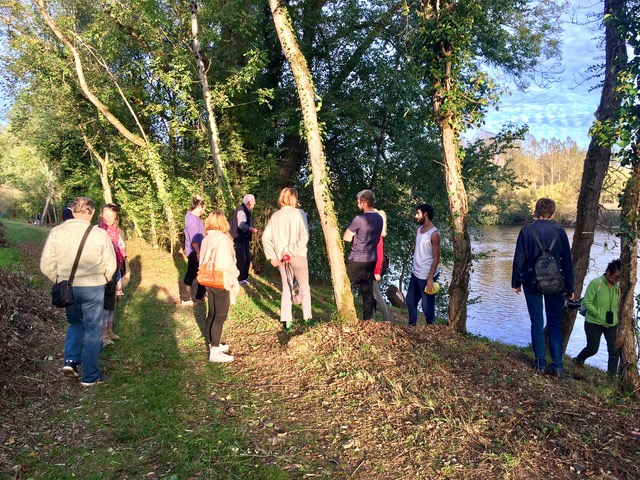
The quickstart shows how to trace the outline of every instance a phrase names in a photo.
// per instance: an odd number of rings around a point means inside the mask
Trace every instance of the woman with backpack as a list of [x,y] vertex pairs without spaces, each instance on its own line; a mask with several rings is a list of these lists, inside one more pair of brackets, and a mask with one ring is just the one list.
[[621,259],[616,259],[609,263],[604,274],[600,277],[593,279],[589,284],[582,302],[585,312],[585,330],[587,341],[587,345],[573,360],[574,365],[580,367],[584,365],[586,359],[594,355],[598,352],[601,336],[604,335],[607,344],[608,354],[608,366],[607,373],[612,376],[616,376],[618,372],[619,354],[615,347],[618,323],[618,317],[619,281],[621,273]]

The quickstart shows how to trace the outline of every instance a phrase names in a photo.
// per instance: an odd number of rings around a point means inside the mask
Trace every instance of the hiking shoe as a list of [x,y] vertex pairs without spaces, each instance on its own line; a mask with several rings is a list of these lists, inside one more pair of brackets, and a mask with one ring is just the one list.
[[100,374],[100,375],[96,380],[92,381],[85,382],[81,382],[81,386],[88,387],[107,382],[109,377],[103,374]]
[[234,357],[225,353],[221,351],[220,347],[214,347],[216,348],[211,348],[210,353],[209,362],[214,363],[227,363],[233,361]]
[[113,340],[118,340],[122,338],[113,332],[109,332],[108,334],[109,338]]
[[564,373],[562,368],[553,368],[547,365],[545,373],[553,377],[560,378],[564,377]]
[[582,368],[583,367],[585,363],[584,361],[580,361],[577,357],[574,357],[572,360],[573,365],[578,368]]
[[79,376],[78,367],[78,363],[77,363],[73,361],[65,361],[65,363],[62,369],[63,374],[65,377],[74,378],[78,378]]
[[114,341],[108,336],[103,336],[102,339],[103,347],[106,346],[113,344],[114,344]]

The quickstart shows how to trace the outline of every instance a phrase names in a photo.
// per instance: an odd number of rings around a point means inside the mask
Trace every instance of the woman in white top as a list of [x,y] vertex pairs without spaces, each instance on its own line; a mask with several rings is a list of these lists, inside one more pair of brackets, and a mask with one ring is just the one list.
[[215,211],[208,216],[205,222],[206,235],[201,244],[199,259],[200,267],[211,259],[215,265],[216,271],[222,271],[224,288],[206,287],[208,299],[207,324],[208,339],[210,344],[210,362],[230,362],[235,358],[227,354],[230,345],[220,344],[220,340],[223,326],[226,320],[230,304],[234,304],[240,289],[238,279],[239,272],[236,266],[236,259],[233,241],[229,233],[230,226],[225,216],[220,211]]
[[292,188],[284,188],[280,193],[278,202],[281,207],[270,219],[262,236],[262,240],[266,257],[274,267],[278,267],[282,281],[281,309],[280,320],[286,330],[290,329],[292,325],[292,303],[295,295],[292,289],[295,276],[299,289],[298,294],[301,298],[303,317],[307,325],[312,323],[312,315],[307,258],[307,248],[309,228],[306,213],[298,208],[298,195],[296,190]]

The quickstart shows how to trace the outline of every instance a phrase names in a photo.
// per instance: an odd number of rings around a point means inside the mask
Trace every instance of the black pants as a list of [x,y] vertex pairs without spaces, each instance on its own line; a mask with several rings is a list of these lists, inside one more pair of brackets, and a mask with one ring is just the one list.
[[363,299],[363,320],[369,320],[373,318],[374,314],[374,307],[373,284],[375,264],[377,262],[373,261],[371,262],[348,262],[346,266],[347,274],[352,286],[359,283]]
[[618,325],[610,327],[605,327],[601,325],[585,322],[585,330],[587,341],[587,345],[576,357],[579,362],[583,362],[588,358],[598,353],[601,336],[604,334],[607,345],[608,353],[608,373],[612,375],[617,375],[619,359],[619,354],[615,347]]
[[[191,287],[195,279],[196,280],[199,267],[197,255],[195,251],[192,251],[188,256],[187,272],[186,273],[183,281],[186,286]],[[197,290],[195,298],[198,299],[203,299],[205,295],[205,287],[198,284]],[[186,292],[181,292],[181,300],[186,301],[192,300],[189,298],[184,298],[189,292],[187,288]]]
[[236,257],[237,267],[240,273],[239,274],[238,281],[247,280],[249,275],[249,271],[251,260],[250,247],[250,243],[247,241],[239,241],[237,238],[234,242],[234,246]]
[[228,290],[208,287],[206,289],[208,300],[207,323],[208,338],[210,345],[215,347],[219,346],[223,326],[226,320],[230,304],[230,295]]

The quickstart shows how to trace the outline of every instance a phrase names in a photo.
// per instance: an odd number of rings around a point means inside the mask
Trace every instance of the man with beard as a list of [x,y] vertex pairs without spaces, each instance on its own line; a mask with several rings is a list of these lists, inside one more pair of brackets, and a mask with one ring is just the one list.
[[344,233],[343,240],[352,243],[351,251],[348,257],[346,267],[348,276],[352,285],[359,283],[363,299],[363,320],[373,319],[374,309],[373,282],[375,265],[377,258],[377,248],[383,227],[383,218],[374,210],[375,200],[374,193],[370,190],[363,190],[357,194],[357,205],[362,213],[354,218]]
[[[421,226],[417,228],[411,278],[410,278],[406,299],[409,315],[409,326],[417,326],[418,304],[422,300],[422,308],[427,324],[433,324],[435,320],[435,302],[436,294],[433,283],[437,281],[439,274],[438,266],[440,255],[440,234],[432,222],[434,213],[433,206],[426,204],[421,204],[416,207],[415,221]],[[434,292],[430,294],[425,292]]]

